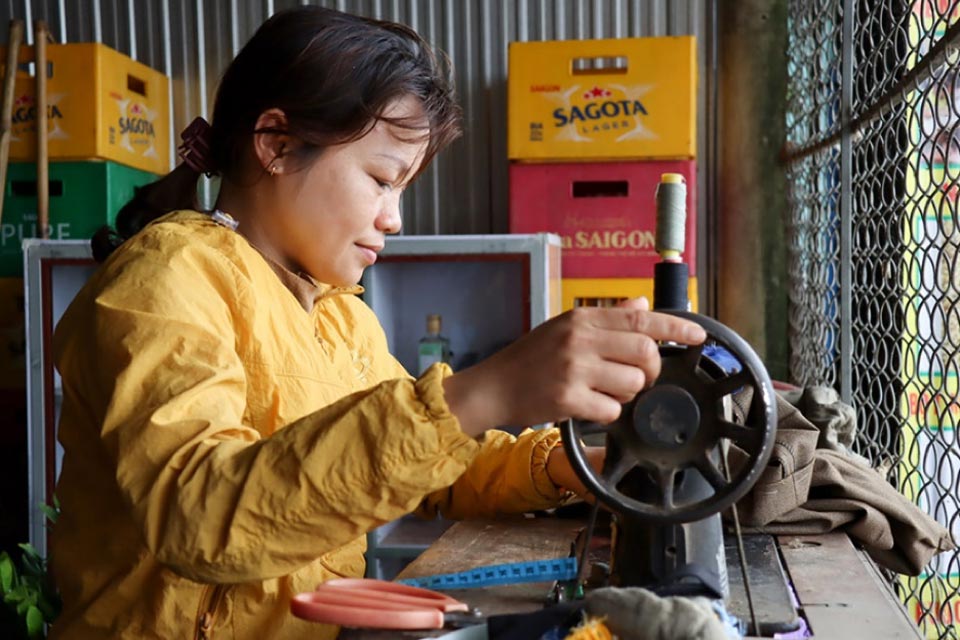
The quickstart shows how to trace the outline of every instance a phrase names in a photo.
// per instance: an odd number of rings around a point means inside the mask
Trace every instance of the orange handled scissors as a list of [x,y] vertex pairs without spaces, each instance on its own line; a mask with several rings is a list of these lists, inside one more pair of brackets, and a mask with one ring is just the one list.
[[481,614],[462,602],[438,592],[381,580],[344,578],[330,580],[320,585],[313,591],[295,595],[291,603],[291,611],[297,617],[311,621],[356,628],[407,630],[416,629],[440,629],[446,626],[458,627],[475,625],[484,622]]

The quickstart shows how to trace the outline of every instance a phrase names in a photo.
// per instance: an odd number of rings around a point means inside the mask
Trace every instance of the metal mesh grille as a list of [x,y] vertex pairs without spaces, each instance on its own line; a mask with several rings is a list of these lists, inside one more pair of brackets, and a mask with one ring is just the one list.
[[[839,148],[826,146],[797,158],[790,163],[788,196],[791,213],[790,238],[791,257],[790,300],[791,374],[798,383],[805,385],[833,385],[837,381],[839,321],[837,302],[839,249],[839,201],[840,193]],[[791,6],[788,53],[787,142],[789,149],[814,149],[840,128],[840,81],[841,25],[839,0],[793,2]]]
[[[836,387],[859,412],[857,449],[907,496],[956,534],[960,533],[960,451],[954,432],[960,413],[960,232],[955,225],[960,189],[960,54],[954,48],[960,41],[960,0],[839,0],[814,2],[791,0],[790,19],[787,164],[790,214],[791,375],[799,385],[824,384]],[[896,578],[894,585],[928,638],[960,638],[960,554],[950,551],[935,558],[919,578]]]

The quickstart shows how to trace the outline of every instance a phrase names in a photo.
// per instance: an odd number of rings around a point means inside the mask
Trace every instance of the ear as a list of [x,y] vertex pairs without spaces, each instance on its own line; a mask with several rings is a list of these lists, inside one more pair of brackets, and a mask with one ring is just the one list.
[[255,124],[254,130],[261,133],[253,133],[253,149],[262,170],[266,172],[282,172],[282,158],[289,154],[292,148],[293,139],[288,133],[277,133],[273,131],[286,132],[288,123],[286,116],[282,110],[276,108],[272,108],[261,113]]

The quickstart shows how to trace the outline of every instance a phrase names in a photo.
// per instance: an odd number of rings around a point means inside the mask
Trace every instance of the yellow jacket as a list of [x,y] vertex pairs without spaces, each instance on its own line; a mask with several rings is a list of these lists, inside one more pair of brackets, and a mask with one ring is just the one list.
[[547,454],[557,441],[556,430],[528,431],[518,438],[492,431],[478,441],[465,436],[444,401],[441,382],[450,369],[437,364],[415,381],[388,352],[385,336],[373,313],[355,294],[361,289],[315,285],[269,262],[241,236],[197,212],[176,212],[154,223],[120,248],[84,287],[57,327],[53,348],[65,390],[58,436],[66,452],[57,489],[63,512],[51,538],[51,562],[65,610],[52,629],[52,638],[334,638],[338,629],[298,620],[288,613],[290,597],[332,577],[364,574],[365,532],[410,512],[460,518],[554,506],[560,497],[544,471]]

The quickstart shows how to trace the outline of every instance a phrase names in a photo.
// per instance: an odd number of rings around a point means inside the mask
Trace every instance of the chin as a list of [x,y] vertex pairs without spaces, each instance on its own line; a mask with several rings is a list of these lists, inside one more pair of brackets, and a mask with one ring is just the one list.
[[359,284],[361,278],[364,270],[362,269],[347,271],[334,271],[318,269],[304,269],[311,277],[318,282],[335,287],[351,287]]
[[360,283],[363,273],[362,269],[354,274],[337,274],[332,278],[335,281],[328,283],[338,287],[350,287],[358,285]]

